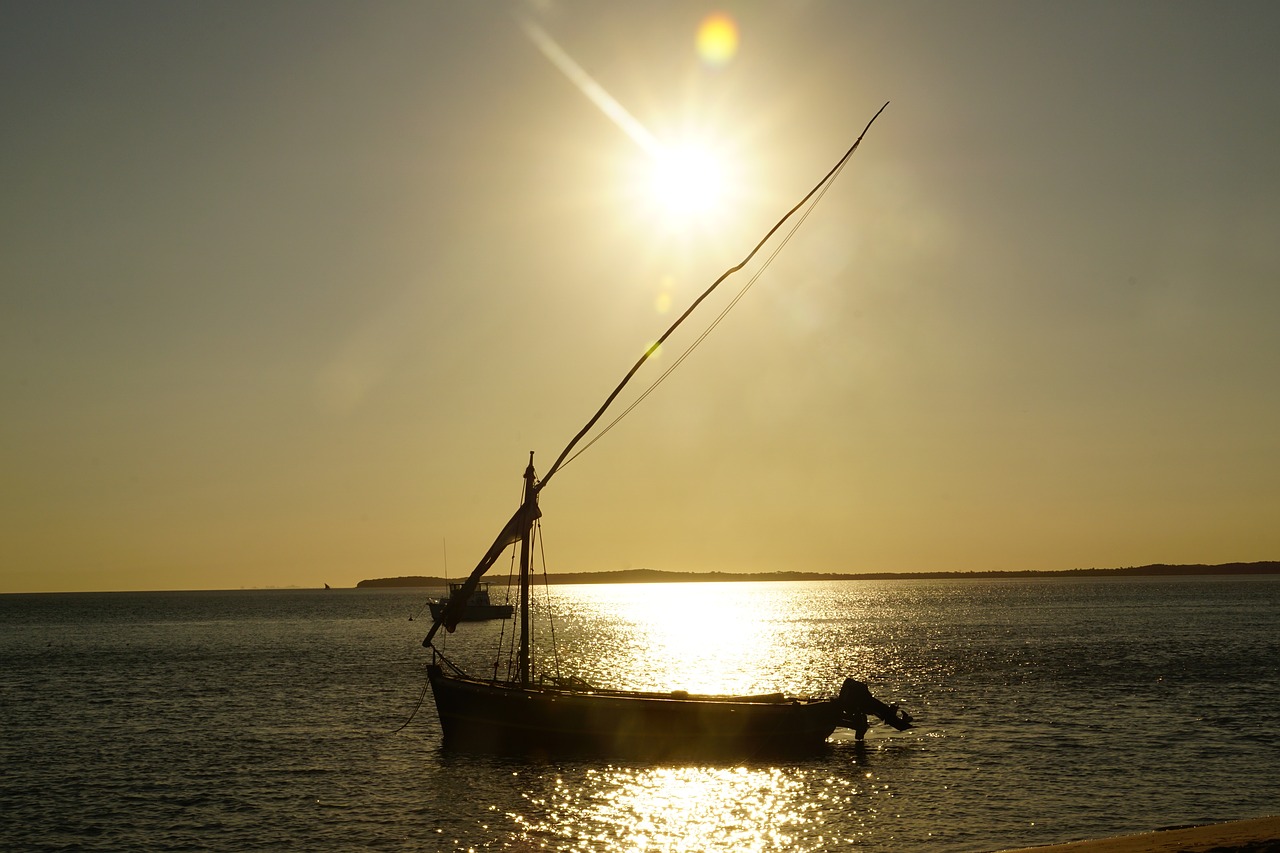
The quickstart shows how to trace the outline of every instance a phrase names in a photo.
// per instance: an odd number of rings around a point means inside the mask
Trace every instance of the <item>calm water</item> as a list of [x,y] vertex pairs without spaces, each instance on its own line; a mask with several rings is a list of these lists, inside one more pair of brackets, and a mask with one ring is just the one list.
[[[22,595],[0,597],[0,850],[156,850],[453,850],[982,851],[1280,812],[1280,578],[879,582],[552,587],[560,669],[605,686],[831,693],[846,674],[863,677],[882,700],[902,702],[920,726],[903,734],[877,725],[860,748],[841,730],[825,755],[791,763],[663,765],[580,761],[543,764],[445,755],[430,696],[423,701],[424,591],[276,591]],[[511,634],[495,624],[464,625],[449,640],[449,653],[480,672],[490,668]]]

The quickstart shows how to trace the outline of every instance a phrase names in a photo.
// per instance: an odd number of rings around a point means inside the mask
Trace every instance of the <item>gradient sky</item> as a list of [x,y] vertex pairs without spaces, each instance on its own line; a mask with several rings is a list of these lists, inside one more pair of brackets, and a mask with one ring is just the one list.
[[[837,160],[882,102],[892,102],[814,215],[706,343],[628,419],[558,476],[541,497],[550,572],[624,569],[873,571],[1035,569],[1280,559],[1280,6],[1270,2],[646,3],[308,3],[0,3],[0,394],[0,591],[346,586],[367,577],[468,572],[515,507],[529,449],[544,470],[651,339]],[[652,202],[638,133],[583,92],[536,34],[541,33],[659,144],[684,136],[716,149],[730,183],[722,207],[678,223]],[[717,9],[736,23],[740,42],[726,57],[698,54],[697,27]],[[700,318],[707,323],[737,289],[733,281]],[[658,360],[669,362],[693,336],[685,333]]]

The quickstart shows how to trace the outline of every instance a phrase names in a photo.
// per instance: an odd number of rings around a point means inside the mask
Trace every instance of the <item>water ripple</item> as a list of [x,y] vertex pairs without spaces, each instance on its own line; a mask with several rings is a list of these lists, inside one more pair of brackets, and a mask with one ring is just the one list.
[[[903,702],[921,726],[902,735],[875,728],[862,746],[840,732],[823,755],[793,763],[660,765],[484,759],[444,753],[430,698],[406,729],[391,735],[413,713],[422,685],[421,624],[405,620],[423,603],[419,592],[367,591],[0,596],[0,848],[19,850],[609,850],[988,850],[1267,813],[1280,798],[1274,767],[1280,744],[1280,583],[1277,579],[1056,580],[556,588],[562,655],[538,663],[608,686],[829,694],[847,674],[866,679],[883,699]],[[453,656],[480,672],[502,660],[511,633],[493,624],[465,626],[449,640]]]

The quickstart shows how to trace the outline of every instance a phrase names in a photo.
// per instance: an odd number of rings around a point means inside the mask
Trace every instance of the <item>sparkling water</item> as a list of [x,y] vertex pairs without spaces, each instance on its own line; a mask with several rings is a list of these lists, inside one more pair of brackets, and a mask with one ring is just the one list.
[[[708,764],[509,760],[445,753],[424,673],[427,590],[320,590],[0,595],[0,850],[324,850],[984,851],[1277,813],[1280,806],[1280,577],[1269,576],[555,586],[537,593],[540,641],[539,672],[578,676],[600,686],[696,692],[834,694],[845,675],[865,680],[879,699],[901,703],[918,721],[908,733],[874,725],[864,745],[839,729],[825,753],[805,760]],[[477,675],[506,674],[512,623],[464,623],[445,643],[447,653]]]

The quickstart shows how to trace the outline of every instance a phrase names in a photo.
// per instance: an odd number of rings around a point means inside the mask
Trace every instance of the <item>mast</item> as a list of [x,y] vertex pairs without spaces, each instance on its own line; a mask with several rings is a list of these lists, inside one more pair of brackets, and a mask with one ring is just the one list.
[[530,685],[530,604],[531,566],[531,532],[534,516],[530,510],[537,502],[536,476],[533,464],[534,451],[530,451],[528,467],[524,473],[525,481],[521,511],[527,518],[521,523],[519,588],[520,592],[520,647],[518,659],[520,684],[523,688]]
[[529,466],[525,473],[525,495],[521,504],[504,527],[479,563],[466,580],[455,589],[451,588],[448,604],[434,621],[422,645],[431,649],[433,638],[442,626],[451,633],[464,614],[469,598],[477,587],[480,579],[508,547],[518,542],[524,542],[527,552],[531,525],[542,515],[537,505],[537,493],[531,453]]

